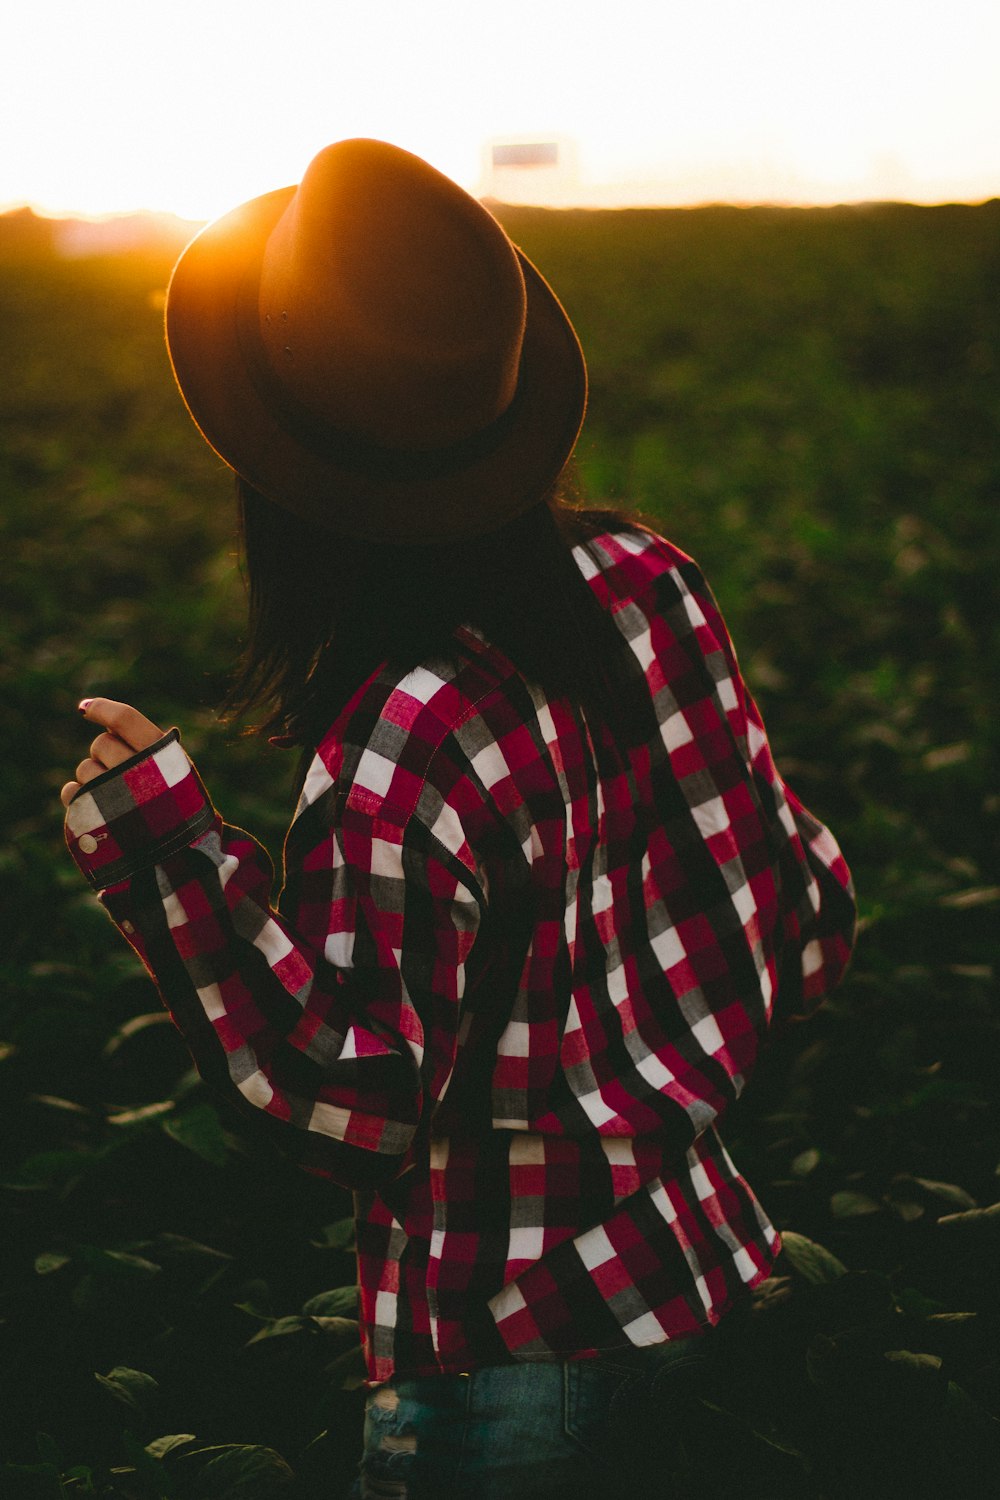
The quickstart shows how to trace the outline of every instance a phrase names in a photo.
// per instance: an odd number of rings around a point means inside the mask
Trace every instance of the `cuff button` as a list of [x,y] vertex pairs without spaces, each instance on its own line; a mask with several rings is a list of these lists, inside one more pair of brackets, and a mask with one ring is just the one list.
[[78,840],[78,846],[81,852],[88,855],[92,854],[98,849],[98,841],[90,834],[85,834]]
[[121,930],[127,935],[134,935],[135,931],[135,926],[130,920],[126,919],[121,922]]

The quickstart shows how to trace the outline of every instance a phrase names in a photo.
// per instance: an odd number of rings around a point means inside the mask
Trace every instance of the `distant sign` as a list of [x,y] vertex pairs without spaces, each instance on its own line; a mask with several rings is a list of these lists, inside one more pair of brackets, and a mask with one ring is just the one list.
[[538,142],[536,143],[518,143],[494,145],[492,149],[492,164],[494,168],[511,167],[552,166],[558,165],[559,149],[557,142]]

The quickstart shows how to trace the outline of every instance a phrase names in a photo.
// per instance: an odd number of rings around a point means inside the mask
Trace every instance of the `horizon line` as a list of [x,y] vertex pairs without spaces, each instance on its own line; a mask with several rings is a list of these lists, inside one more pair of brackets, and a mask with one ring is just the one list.
[[[975,197],[911,196],[828,197],[824,198],[711,196],[681,200],[627,200],[617,203],[587,201],[555,202],[497,197],[491,194],[473,195],[486,206],[517,209],[528,208],[555,212],[613,212],[675,210],[694,210],[713,207],[802,209],[861,208],[882,206],[933,207],[982,207],[1000,200],[1000,189],[993,193]],[[213,222],[219,215],[209,217],[191,216],[167,208],[139,207],[97,210],[49,208],[27,199],[13,199],[0,203],[0,219],[26,212],[46,222],[78,222],[98,224],[136,218],[163,219],[197,227]]]

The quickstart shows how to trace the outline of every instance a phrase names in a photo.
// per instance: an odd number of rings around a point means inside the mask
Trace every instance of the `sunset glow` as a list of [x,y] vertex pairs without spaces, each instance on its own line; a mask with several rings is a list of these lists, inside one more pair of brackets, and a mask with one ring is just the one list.
[[162,8],[127,0],[36,0],[8,25],[0,102],[0,208],[30,202],[45,211],[120,212],[149,207],[204,219],[271,187],[296,181],[319,146],[349,135],[375,135],[416,151],[474,191],[497,190],[484,167],[492,141],[559,141],[560,165],[503,169],[503,195],[560,203],[691,203],[709,200],[823,202],[869,198],[980,199],[1000,193],[1000,9],[993,0],[956,0],[948,7],[911,0],[843,0],[838,7],[794,0],[701,0],[681,6],[665,0],[625,0],[590,12],[567,0],[513,0],[491,6],[460,0],[384,0],[376,6],[305,0],[176,0]]

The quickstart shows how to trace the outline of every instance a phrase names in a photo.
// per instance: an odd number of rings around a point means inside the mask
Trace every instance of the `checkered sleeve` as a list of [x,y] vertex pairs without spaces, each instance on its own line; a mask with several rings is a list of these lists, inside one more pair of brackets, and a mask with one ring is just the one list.
[[772,864],[777,877],[782,901],[783,931],[774,1010],[776,1018],[808,1014],[838,985],[849,963],[856,936],[856,904],[852,878],[843,854],[829,829],[807,809],[783,779],[775,763],[761,714],[743,679],[729,634],[710,588],[692,563],[685,571],[711,633],[720,648],[733,691],[725,707],[749,768],[770,835]]
[[430,828],[414,810],[401,817],[359,787],[345,800],[331,782],[298,816],[288,843],[297,865],[287,873],[296,894],[293,913],[285,917],[272,902],[273,869],[266,853],[248,834],[221,822],[175,731],[126,764],[87,784],[67,809],[67,841],[75,859],[152,975],[205,1080],[251,1108],[286,1152],[306,1169],[354,1188],[389,1180],[405,1166],[421,1117],[446,1087],[454,1058],[466,960],[477,932],[482,893],[459,822],[449,809]]

